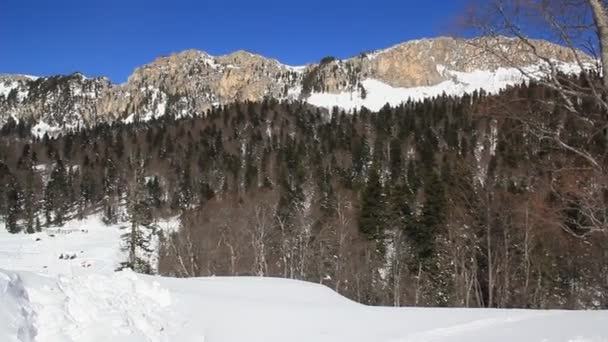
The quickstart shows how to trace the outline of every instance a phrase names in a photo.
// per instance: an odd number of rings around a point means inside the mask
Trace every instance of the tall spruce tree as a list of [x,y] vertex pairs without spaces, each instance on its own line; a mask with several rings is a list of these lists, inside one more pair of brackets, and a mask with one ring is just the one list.
[[18,171],[23,175],[22,179],[24,184],[22,191],[23,209],[23,217],[25,221],[25,229],[27,233],[31,234],[36,231],[36,217],[38,209],[38,206],[36,194],[36,179],[33,166],[36,159],[36,153],[32,153],[30,145],[26,144],[23,149],[22,154],[18,162]]
[[[107,158],[103,178],[103,199],[102,203],[103,209],[103,220],[105,224],[114,224],[118,222],[118,215],[117,211],[119,190],[119,180],[118,171],[114,160],[108,157]],[[106,149],[106,156],[108,155],[108,151]]]
[[57,159],[55,163],[55,167],[52,172],[48,183],[47,184],[45,192],[45,213],[47,221],[47,225],[54,224],[59,226],[63,225],[69,208],[68,187],[68,182],[65,167],[61,159]]
[[21,232],[22,228],[18,223],[18,221],[22,211],[23,195],[19,186],[17,182],[13,182],[9,187],[6,200],[7,202],[7,207],[6,228],[8,232],[13,234]]
[[34,233],[40,229],[36,224],[38,209],[38,205],[36,195],[36,191],[35,176],[34,171],[31,165],[27,169],[25,176],[25,188],[23,193],[24,211],[25,220],[26,226],[26,232],[30,234]]
[[427,178],[424,185],[424,189],[425,199],[421,215],[415,224],[412,224],[407,231],[408,236],[413,243],[419,260],[424,262],[432,258],[435,252],[435,241],[437,234],[446,218],[446,201],[444,185],[442,180],[436,172],[432,171]]
[[361,198],[361,208],[359,216],[359,229],[368,239],[380,242],[384,236],[384,229],[386,224],[385,219],[385,201],[382,184],[381,185],[379,170],[375,164],[370,171],[369,177]]
[[151,240],[155,231],[153,224],[152,209],[152,202],[147,194],[146,184],[144,176],[144,170],[143,161],[138,159],[134,162],[132,179],[129,183],[127,199],[127,207],[128,225],[122,228],[126,231],[122,235],[123,245],[123,249],[127,254],[127,260],[120,264],[120,268],[129,268],[136,272],[149,274],[153,272],[153,268],[149,261],[149,256],[153,251],[151,247]]

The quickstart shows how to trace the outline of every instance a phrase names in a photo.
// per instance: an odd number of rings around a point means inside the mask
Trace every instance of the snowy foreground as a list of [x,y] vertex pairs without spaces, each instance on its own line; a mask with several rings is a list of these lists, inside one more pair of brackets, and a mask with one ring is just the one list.
[[389,342],[430,341],[608,341],[608,311],[552,311],[457,309],[389,308],[364,306],[345,299],[324,286],[303,282],[269,278],[212,278],[178,279],[139,275],[129,271],[112,272],[121,256],[119,250],[119,231],[117,227],[104,227],[95,217],[82,222],[72,222],[62,231],[55,231],[52,238],[47,232],[31,235],[10,235],[3,230],[0,234],[0,342],[23,341],[136,341],[258,341],[263,342],[310,341],[385,341]]

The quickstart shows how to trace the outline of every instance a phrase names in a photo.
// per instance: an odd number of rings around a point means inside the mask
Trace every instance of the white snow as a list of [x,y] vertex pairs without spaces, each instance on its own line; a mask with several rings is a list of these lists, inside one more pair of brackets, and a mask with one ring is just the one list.
[[[119,242],[121,233],[118,226],[105,226],[98,215],[91,215],[82,221],[76,220],[69,221],[62,227],[54,227],[45,229],[40,233],[30,234],[9,234],[4,227],[4,224],[0,224],[0,268],[22,271],[29,271],[54,275],[59,274],[80,274],[84,272],[113,272],[122,258],[122,254],[119,250]],[[61,254],[72,254],[76,254],[77,258],[70,260],[59,259]]]
[[168,234],[174,233],[178,231],[180,226],[180,223],[179,216],[169,217],[171,218],[162,219],[162,218],[158,220],[155,224],[163,233]]
[[51,137],[57,136],[64,132],[68,131],[75,128],[75,125],[67,125],[63,128],[58,126],[51,125],[40,119],[36,124],[37,125],[32,126],[31,131],[32,135],[37,136],[35,137],[42,138],[46,133]]
[[281,65],[285,67],[285,68],[291,71],[297,72],[299,73],[305,71],[305,70],[307,67],[307,65],[301,65],[295,66],[283,64]]
[[24,83],[17,81],[0,81],[0,97],[5,96],[3,97],[8,97],[8,96],[12,90],[17,89],[16,98],[18,102],[22,102],[27,97],[29,92],[27,87],[19,87]]
[[[0,321],[0,337],[4,341],[101,341],[109,339],[113,341],[248,341],[271,342],[345,341],[352,342],[384,341],[388,342],[431,341],[608,341],[608,316],[605,312],[443,309],[367,307],[347,300],[321,285],[273,278],[209,278],[175,279],[138,275],[128,270],[111,274],[94,274],[66,277],[47,277],[27,272],[10,272],[0,270],[0,283],[6,278],[13,279],[13,290],[1,292],[0,297],[10,305],[0,307],[0,314],[8,319]],[[19,337],[18,331],[36,333],[35,338]]]
[[[137,115],[139,121],[144,122],[149,121],[155,118],[159,118],[165,114],[167,102],[167,95],[163,92],[156,88],[151,86],[139,88],[142,92],[150,94],[150,104],[146,105],[147,111],[142,113],[138,117]],[[124,123],[129,124],[134,122],[137,113],[132,113],[121,121]]]
[[200,57],[207,65],[213,69],[217,69],[219,66],[219,65],[216,61],[214,56],[201,52]]
[[[522,69],[526,75],[516,68],[499,68],[495,70],[477,70],[470,72],[461,72],[448,70],[446,66],[438,65],[437,71],[444,76],[449,79],[436,85],[405,88],[394,87],[379,80],[371,78],[365,79],[361,83],[366,91],[366,99],[362,98],[358,89],[335,94],[331,93],[312,93],[306,101],[311,104],[330,109],[337,106],[348,111],[359,108],[363,106],[374,111],[378,110],[388,103],[393,107],[409,100],[415,101],[440,96],[444,93],[449,96],[461,96],[467,93],[471,93],[476,90],[483,89],[486,93],[495,94],[509,86],[523,83],[530,78],[540,77],[548,74],[547,67],[540,65],[531,66]],[[569,74],[581,72],[577,65],[563,63],[556,63],[559,70]]]
[[[93,342],[110,340],[114,342],[136,341],[157,342],[165,341],[262,342],[330,342],[479,341],[569,341],[608,342],[608,311],[555,311],[369,307],[352,302],[321,285],[284,279],[244,277],[219,277],[180,279],[140,275],[129,271],[113,272],[121,257],[118,226],[105,226],[96,215],[82,221],[70,221],[62,228],[32,235],[10,235],[0,223],[0,342]],[[175,229],[176,219],[172,218],[164,222],[167,230]],[[63,254],[76,253],[76,259],[58,259]]]
[[0,271],[0,340],[7,342],[33,341],[36,335],[36,329],[34,325],[34,319],[35,319],[29,298],[21,280],[15,273],[9,272]]
[[29,91],[27,89],[23,90],[20,89],[17,94],[17,98],[18,102],[22,102],[26,99],[29,94]]
[[11,91],[19,86],[19,82],[13,81],[9,81],[5,82],[0,82],[0,96],[2,96],[7,97],[8,95]]
[[[390,51],[397,48],[401,46],[403,44],[397,44],[384,49],[375,50],[368,53],[365,53],[365,55],[369,60],[374,59],[380,55]],[[412,40],[407,43],[408,44],[414,44],[418,42],[420,40]]]

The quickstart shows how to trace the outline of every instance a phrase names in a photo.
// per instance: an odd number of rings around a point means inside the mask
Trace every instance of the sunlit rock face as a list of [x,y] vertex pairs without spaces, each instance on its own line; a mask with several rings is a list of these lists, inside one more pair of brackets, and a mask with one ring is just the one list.
[[[365,53],[343,60],[327,57],[317,63],[296,67],[285,65],[274,59],[243,51],[215,57],[201,51],[189,50],[159,58],[135,70],[124,84],[113,84],[106,77],[88,78],[79,73],[65,76],[37,77],[18,75],[0,75],[0,125],[6,124],[11,118],[32,123],[34,132],[39,135],[119,120],[127,122],[147,120],[165,115],[181,116],[202,115],[210,108],[236,101],[258,101],[268,98],[283,100],[308,100],[314,94],[341,94],[348,92],[354,101],[368,96],[370,82],[381,84],[371,96],[381,97],[376,103],[388,95],[382,93],[386,87],[401,88],[432,87],[452,80],[459,82],[454,73],[494,72],[507,68],[515,69],[543,63],[538,56],[565,63],[575,63],[573,52],[562,46],[539,40],[532,41],[538,55],[533,54],[530,47],[517,40],[502,37],[467,40],[442,37],[406,42],[383,50]],[[511,61],[508,65],[500,58],[487,51],[498,49],[509,54]],[[337,106],[356,107],[356,103],[348,104],[337,102]]]

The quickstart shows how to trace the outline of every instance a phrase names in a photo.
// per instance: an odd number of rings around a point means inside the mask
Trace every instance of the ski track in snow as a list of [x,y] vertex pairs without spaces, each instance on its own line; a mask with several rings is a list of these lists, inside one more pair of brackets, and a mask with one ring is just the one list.
[[511,323],[548,314],[536,314],[532,313],[532,314],[521,315],[514,317],[500,319],[496,318],[480,319],[469,322],[446,327],[442,327],[410,335],[405,338],[392,341],[390,342],[407,342],[411,341],[424,342],[441,341],[447,337],[451,337],[492,327]]

